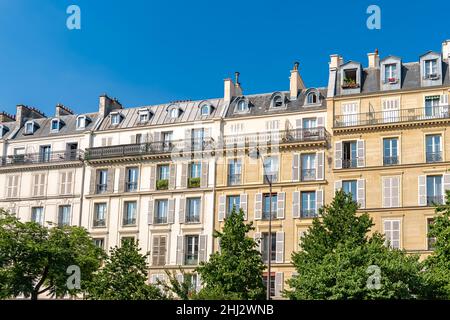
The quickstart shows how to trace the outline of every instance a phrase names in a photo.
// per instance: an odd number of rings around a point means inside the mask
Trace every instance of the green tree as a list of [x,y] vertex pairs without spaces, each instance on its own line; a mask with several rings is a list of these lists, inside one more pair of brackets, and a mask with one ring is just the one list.
[[147,258],[148,254],[141,254],[138,243],[133,241],[124,241],[120,247],[111,248],[110,254],[105,260],[104,266],[99,272],[95,274],[92,281],[88,287],[88,299],[99,300],[141,300],[160,299],[162,296],[158,288],[148,283],[148,271]]
[[263,299],[265,295],[265,287],[263,281],[262,273],[265,268],[260,252],[256,250],[257,244],[253,239],[247,236],[248,232],[254,229],[252,223],[244,224],[244,214],[241,209],[238,213],[234,208],[231,213],[225,220],[225,224],[222,232],[214,231],[214,237],[218,238],[220,245],[220,250],[210,255],[209,262],[202,262],[196,271],[201,277],[204,286],[198,295],[199,299],[241,299],[245,300],[254,299]]
[[[103,254],[102,250],[94,245],[91,238],[84,228],[68,226],[62,227],[48,227],[32,222],[22,222],[13,215],[0,209],[0,298],[8,298],[15,297],[21,294],[28,298],[37,299],[40,294],[46,293],[56,297],[61,297],[67,294],[75,295],[83,291],[95,271],[99,268]],[[80,271],[80,288],[75,281],[70,281],[71,285],[67,285],[69,279],[73,274],[67,274],[68,266],[78,266]]]
[[446,203],[436,207],[436,216],[433,223],[430,228],[429,237],[435,238],[434,249],[433,253],[425,260],[426,271],[424,276],[426,281],[432,286],[433,290],[429,290],[427,293],[427,297],[431,298],[450,299],[450,191],[446,191]]
[[357,215],[358,205],[352,199],[351,195],[339,190],[330,205],[323,207],[320,211],[321,218],[315,218],[312,225],[306,234],[301,240],[301,250],[292,254],[292,260],[298,274],[287,281],[291,289],[284,291],[285,295],[291,299],[385,299],[414,298],[422,294],[424,289],[421,274],[421,265],[416,255],[407,255],[404,251],[391,249],[385,246],[383,236],[376,232],[371,236],[367,235],[374,224],[368,214]]
[[180,268],[179,273],[182,279],[179,279],[176,271],[171,272],[168,270],[165,271],[168,280],[162,280],[158,279],[157,283],[162,289],[163,294],[166,299],[172,299],[177,298],[183,300],[195,300],[197,297],[195,284],[193,282],[193,273],[187,272]]

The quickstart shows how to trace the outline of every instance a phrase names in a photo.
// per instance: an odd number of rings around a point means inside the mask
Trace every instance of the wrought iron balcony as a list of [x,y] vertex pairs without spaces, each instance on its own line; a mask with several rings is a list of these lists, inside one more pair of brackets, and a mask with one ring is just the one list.
[[187,214],[185,218],[185,223],[198,223],[200,222],[200,218],[199,214]]
[[398,156],[386,156],[388,157],[383,157],[383,164],[386,166],[395,165],[399,164],[399,161]]
[[348,159],[342,159],[342,168],[356,168],[357,166],[357,158],[352,158]]
[[106,193],[107,191],[107,184],[97,184],[97,192],[95,193],[99,194]]
[[232,186],[233,185],[240,185],[241,183],[241,174],[232,174],[228,176],[228,185]]
[[316,169],[302,169],[301,171],[301,175],[302,181],[308,181],[315,180],[316,178]]
[[7,166],[26,165],[37,164],[52,163],[74,161],[82,161],[84,154],[82,150],[71,150],[69,151],[55,151],[47,153],[29,153],[18,155],[9,155],[5,157],[0,157],[0,166]]
[[450,106],[447,105],[443,106],[439,106],[393,110],[385,111],[372,111],[364,113],[360,113],[344,115],[336,115],[334,121],[334,127],[338,128],[360,126],[365,126],[386,124],[406,122],[423,121],[433,119],[450,119]]
[[438,162],[442,161],[442,152],[427,152],[426,155],[426,162],[429,163],[434,162]]
[[431,206],[443,204],[444,202],[444,196],[442,195],[436,195],[432,196],[427,196],[427,206]]
[[106,226],[106,222],[105,219],[94,219],[93,224],[94,227],[104,227]]
[[301,212],[301,218],[312,218],[317,217],[317,213],[315,209],[302,209]]
[[154,224],[166,224],[167,222],[167,216],[155,216],[154,219]]
[[125,217],[122,222],[123,227],[124,226],[131,225],[135,225],[136,223],[136,218],[132,217]]

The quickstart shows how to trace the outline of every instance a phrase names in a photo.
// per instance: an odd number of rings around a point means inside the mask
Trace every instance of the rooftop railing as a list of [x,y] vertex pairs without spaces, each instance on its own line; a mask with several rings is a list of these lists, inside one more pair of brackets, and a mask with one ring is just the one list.
[[9,155],[5,157],[0,158],[0,166],[9,166],[24,165],[37,164],[54,163],[72,161],[83,161],[84,152],[81,150],[71,150],[69,151],[56,151],[37,153],[29,153],[13,155]]

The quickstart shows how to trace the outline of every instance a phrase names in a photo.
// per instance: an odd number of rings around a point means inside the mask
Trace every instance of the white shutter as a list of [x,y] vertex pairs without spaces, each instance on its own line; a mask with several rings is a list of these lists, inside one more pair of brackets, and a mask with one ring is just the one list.
[[184,240],[183,236],[177,236],[177,252],[176,261],[177,265],[183,265],[184,263]]
[[382,191],[383,189],[382,195],[383,199],[382,204],[383,208],[386,208],[391,207],[391,178],[387,177],[383,177],[382,182]]
[[[45,184],[46,175],[47,174],[43,173],[39,175],[39,194],[40,196],[44,196],[45,192],[45,188],[46,182]],[[67,179],[66,182],[67,184]]]
[[219,198],[218,216],[218,221],[224,221],[225,216],[226,200],[226,196],[224,195],[220,195]]
[[66,177],[66,188],[65,190],[66,194],[72,194],[72,190],[73,180],[74,176],[72,171],[68,171]]
[[183,188],[186,188],[187,186],[187,173],[188,167],[187,163],[182,163],[182,167],[181,178],[180,186]]
[[169,178],[169,189],[171,189],[171,190],[176,188],[176,165],[177,164],[173,163],[171,165],[170,163],[169,169],[170,173]]
[[301,129],[302,127],[302,119],[296,119],[296,129]]
[[196,292],[199,292],[201,290],[202,286],[202,280],[200,274],[197,274]]
[[279,219],[283,219],[285,214],[285,192],[278,192],[277,197],[277,218]]
[[283,272],[276,272],[275,275],[275,296],[277,297],[281,297],[283,289],[284,276]]
[[316,158],[317,164],[316,168],[317,168],[316,176],[316,180],[323,180],[324,178],[324,153],[323,151],[321,152],[316,153]]
[[426,180],[426,176],[424,175],[422,175],[418,177],[418,205],[421,206],[426,206],[427,204],[427,199]]
[[392,177],[391,180],[391,206],[394,207],[400,207],[400,177],[396,176],[398,177]]
[[292,212],[293,218],[300,218],[300,193],[299,191],[295,191],[294,193],[293,191],[293,203]]
[[363,179],[358,179],[357,182],[357,201],[360,206],[360,208],[364,208],[366,207],[365,198],[365,180]]
[[357,167],[364,167],[365,165],[365,144],[364,140],[357,140]]
[[257,193],[255,196],[255,215],[254,219],[257,220],[261,220],[262,218],[262,193]]
[[12,197],[16,198],[17,196],[18,198],[18,191],[19,177],[20,176],[17,175],[13,176],[13,186]]
[[208,181],[208,164],[209,166],[208,162],[202,162],[201,165],[201,187],[203,188],[207,188],[209,184]]
[[200,235],[199,238],[199,262],[205,262],[207,259],[207,235]]
[[300,154],[294,154],[293,157],[293,165],[292,176],[292,180],[295,182],[300,180]]
[[283,263],[284,261],[284,232],[280,231],[278,232],[276,232],[276,262],[279,263]]
[[155,190],[156,188],[156,171],[157,169],[156,165],[152,165],[150,168],[150,190]]
[[244,219],[247,220],[248,218],[247,214],[248,206],[248,195],[246,194],[241,194],[240,197],[240,209],[242,209],[244,213]]
[[334,193],[337,194],[335,193],[342,189],[342,180],[337,180],[336,182],[335,180],[334,187]]
[[323,127],[325,126],[324,121],[325,123],[325,118],[323,117],[317,117],[317,127]]
[[400,249],[401,237],[401,235],[400,220],[385,220],[383,221],[385,240],[385,245],[390,245],[391,248]]
[[33,196],[38,196],[39,194],[39,176],[40,176],[39,174],[35,174],[33,177]]
[[448,94],[444,94],[440,96],[440,106],[448,106]]
[[341,169],[342,167],[342,159],[343,155],[342,148],[342,141],[338,141],[340,142],[335,142],[335,153],[334,151],[335,160],[334,158],[335,164],[335,169]]
[[174,223],[175,209],[175,199],[169,199],[168,204],[168,222],[169,224],[173,224]]
[[148,213],[147,220],[149,225],[153,224],[154,218],[154,201],[152,200],[149,201],[148,209]]
[[180,198],[179,209],[179,223],[185,223],[185,213],[186,199],[184,198]]
[[443,177],[443,184],[444,194],[445,196],[445,191],[450,190],[450,174],[444,174]]
[[257,245],[257,248],[256,248],[260,253],[261,251],[261,233],[259,232],[255,232],[254,235],[254,239]]
[[324,195],[323,190],[317,190],[316,193],[316,211],[317,215],[319,213],[319,209],[323,206],[323,200]]

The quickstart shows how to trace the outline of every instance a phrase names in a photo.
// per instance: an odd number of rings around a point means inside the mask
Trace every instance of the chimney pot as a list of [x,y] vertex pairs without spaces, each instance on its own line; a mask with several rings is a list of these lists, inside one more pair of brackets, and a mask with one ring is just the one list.
[[297,71],[299,66],[299,62],[297,61],[295,61],[294,64],[294,69],[292,69]]

